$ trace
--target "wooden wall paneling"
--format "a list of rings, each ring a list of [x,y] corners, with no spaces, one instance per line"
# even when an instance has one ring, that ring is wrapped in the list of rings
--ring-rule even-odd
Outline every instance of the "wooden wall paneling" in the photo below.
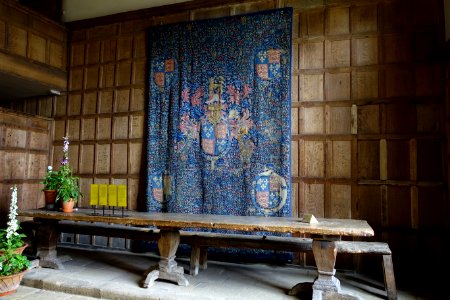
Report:
[[[327,185],[326,189],[328,193],[327,199],[330,199],[326,202],[330,204],[328,204],[325,210],[325,217],[349,219],[352,218],[351,211],[352,213],[351,204],[351,184],[333,184],[331,183]]]
[[[80,139],[80,119],[69,119],[68,122],[67,133],[70,139],[70,141],[79,141]]]
[[[83,43],[72,43],[71,46],[71,67],[84,65],[85,59],[85,44]]]
[[[126,143],[115,143],[113,144],[112,145],[112,162],[111,173],[115,175],[118,174],[127,174],[128,170],[127,170],[129,154],[128,151],[128,144]]]
[[[146,58],[147,50],[147,40],[146,36],[148,36],[144,33],[140,33],[136,35],[135,34],[133,41],[133,57],[136,58]]]
[[[76,68],[78,69],[73,68],[70,70],[69,83],[69,87],[71,91],[76,91],[81,90],[84,86],[84,69],[82,68]]]
[[[413,41],[411,35],[400,34],[394,33],[396,34],[385,34],[381,36],[382,42],[382,61],[385,63],[392,63],[411,62],[413,57]]]
[[[414,92],[413,78],[414,78],[413,74],[411,67],[407,66],[401,66],[396,67],[389,67],[384,70],[384,76],[385,94],[384,96],[389,98],[400,97],[409,97],[413,96]]]
[[[292,163],[291,169],[292,175],[293,177],[297,177],[300,175],[299,170],[299,141],[294,140],[291,144],[291,165]]]
[[[110,39],[102,41],[102,54],[101,61],[104,62],[110,62],[115,60],[116,58],[116,40],[117,39],[113,38],[111,39]]]
[[[68,96],[66,95],[61,95],[63,96],[58,96],[56,97],[55,106],[55,117],[62,117],[66,115],[67,115],[67,108]]]
[[[100,59],[101,47],[100,41],[91,41],[87,44],[86,45],[86,64],[95,64],[99,63]]]
[[[327,141],[327,158],[326,167],[327,177],[332,178],[344,178],[351,179],[351,163],[352,153],[351,148],[352,146],[351,141],[336,141]],[[352,194],[350,192],[349,196]]]
[[[325,126],[324,107],[320,106],[301,106],[300,109],[300,134],[323,134],[325,131]]]
[[[325,174],[325,147],[323,141],[311,141],[307,140],[305,141],[300,141],[300,154],[299,158],[300,162],[300,168],[301,176],[312,178],[323,178]]]
[[[93,144],[82,144],[80,147],[80,174],[85,174],[89,175],[94,173],[94,166],[95,158],[94,160],[95,152],[95,145]]]
[[[115,92],[115,107],[114,111],[117,112],[128,112],[129,110],[130,96],[130,89],[126,88],[128,89],[116,89]]]
[[[145,109],[145,102],[146,104],[145,97],[145,89],[143,88],[133,88],[131,94],[130,106],[130,110],[131,112],[138,111],[144,111]]]
[[[143,139],[145,138],[144,134],[145,120],[143,115],[133,115],[135,116],[130,116],[130,127],[129,138],[132,139]]]
[[[378,42],[378,36],[365,36],[363,37],[357,37],[352,39],[352,53],[354,53],[352,56],[352,66],[363,66],[374,65],[378,64],[379,59],[378,56],[379,51]]]
[[[113,139],[126,139],[128,138],[129,126],[128,122],[129,120],[128,116],[118,116],[113,118]]]
[[[84,141],[91,141],[95,140],[96,126],[96,119],[95,117],[91,117],[89,118],[85,118],[81,119],[81,140]]]
[[[318,217],[325,217],[325,185],[320,183],[311,183],[301,182],[299,190],[300,190],[299,197],[299,212],[304,213],[310,213]]]
[[[300,73],[300,94],[299,98],[301,102],[312,101],[323,101],[324,91],[324,76],[322,73],[316,74],[306,74]]]
[[[111,113],[113,110],[113,91],[109,90],[104,90],[99,93],[98,106],[98,113],[102,114],[103,113]]]
[[[131,36],[122,36],[117,39],[117,60],[129,59],[132,57],[133,49],[132,45],[133,43],[133,37]]]
[[[362,70],[358,70],[352,71],[352,86],[351,90],[353,99],[375,99],[379,97],[379,74],[378,70],[374,69],[373,70],[367,69]]]
[[[255,1],[257,2],[244,3],[236,5],[231,6],[231,15],[236,15],[249,13],[266,10],[275,9],[276,7],[275,1]]]
[[[142,142],[130,142],[129,144],[129,148],[128,173],[130,174],[139,175],[141,170],[142,152],[143,146]]]
[[[85,76],[86,78],[85,79],[86,89],[94,89],[98,88],[99,74],[99,67],[96,65],[92,66],[90,66],[86,68]]]
[[[291,211],[293,219],[294,218],[298,218],[300,217],[299,212],[299,183],[295,182],[292,182],[291,195],[292,193],[292,206]]]
[[[51,66],[61,69],[65,68],[66,65],[65,60],[65,44],[60,43],[60,42],[49,41],[49,59],[48,61]]]
[[[130,178],[129,177],[127,186],[128,198],[128,204],[127,208],[132,210],[136,210],[138,208],[139,184],[139,179]]]
[[[359,105],[357,108],[357,132],[360,134],[376,134],[380,133],[380,110],[379,105]]]
[[[444,187],[440,186],[418,186],[418,224],[419,228],[447,228],[448,224],[448,220],[446,216],[448,213],[448,203],[446,200]]]
[[[299,61],[299,69],[319,69],[323,68],[324,60],[324,41],[306,41],[299,46],[299,52],[300,56]]]
[[[419,64],[415,65],[415,78],[414,82],[415,86],[415,95],[419,97],[438,97],[443,95],[444,79],[444,66],[440,63],[435,63],[431,64]]]
[[[91,91],[93,92],[85,92],[83,96],[82,106],[83,110],[83,115],[88,115],[95,114],[97,111],[97,92],[95,91]]]
[[[133,63],[133,74],[132,83],[136,85],[144,85],[145,83],[145,77],[146,73],[145,71],[146,65],[146,61],[144,60],[140,60]]]
[[[444,164],[444,155],[442,145],[443,141],[440,139],[417,139],[417,158],[421,158],[417,162],[417,179],[421,181],[436,182],[444,182],[444,173],[445,169]]]
[[[112,23],[114,24],[101,25],[90,28],[86,31],[88,31],[87,35],[88,39],[93,40],[97,39],[98,38],[105,38],[114,36],[118,34],[118,29],[119,27],[117,23]]]
[[[348,39],[330,39],[325,41],[325,68],[332,68],[349,67],[350,65],[351,41]]]
[[[378,3],[370,3],[368,4],[356,5],[351,7],[351,29],[352,33],[363,33],[376,32],[378,28]]]
[[[297,103],[300,101],[299,96],[300,92],[299,91],[299,76],[294,74],[292,74],[291,87],[291,99],[292,103]]]
[[[64,120],[55,120],[54,132],[53,136],[55,140],[58,140],[65,136],[68,131],[68,130],[66,127],[66,125],[67,121],[63,119]]]
[[[79,171],[79,165],[80,161],[79,152],[79,144],[71,143],[69,147],[69,154],[68,152],[69,159],[69,163],[74,173],[78,173]],[[62,152],[60,152],[61,154],[62,157]]]
[[[26,56],[27,54],[27,31],[21,28],[12,25],[8,25],[8,50],[15,54],[22,56]]]
[[[381,190],[380,186],[376,185],[359,185],[358,188],[357,195],[358,195],[356,207],[357,207],[357,215],[352,217],[359,219],[363,219],[367,221],[371,226],[376,228],[381,225]]]
[[[25,129],[15,128],[6,128],[5,139],[4,143],[5,147],[14,148],[25,148],[27,144],[27,132]]]
[[[35,60],[39,62],[44,63],[46,62],[47,44],[47,40],[44,38],[38,35],[29,32],[28,37],[28,57],[33,60]]]
[[[416,129],[418,133],[425,133],[440,132],[444,128],[443,121],[443,111],[439,109],[440,105],[437,103],[418,103],[416,106],[417,125]]]
[[[48,132],[42,132],[33,131],[29,132],[29,146],[30,150],[40,150],[46,152],[48,151],[49,147]]]
[[[380,180],[380,149],[378,140],[358,140],[357,153],[358,153],[357,168],[358,171],[357,176],[360,180]]]
[[[192,10],[190,12],[190,19],[193,20],[200,20],[204,19],[217,18],[229,16],[231,15],[231,8],[228,6],[218,6],[220,7],[215,7],[209,8],[211,7]]]
[[[131,82],[132,66],[131,62],[127,61],[124,61],[117,64],[116,72],[117,80],[117,85],[120,86],[129,85]]]
[[[412,223],[411,190],[411,186],[389,186],[387,190],[387,222],[386,226],[398,228],[410,228]]]
[[[331,134],[351,134],[352,118],[352,106],[346,106],[328,105],[325,107],[326,125],[326,133]]]
[[[83,195],[83,196],[80,200],[79,198],[78,207],[90,207],[90,185],[94,183],[94,182],[93,178],[87,177],[80,177],[80,179],[79,183],[80,189]]]
[[[37,98],[37,105],[38,105],[37,109],[38,109],[36,114],[40,116],[52,118],[54,115],[54,109],[55,101],[56,97],[52,96],[50,97],[41,97]]]
[[[408,181],[410,178],[410,148],[408,140],[387,140],[387,179],[392,180],[397,180]]]
[[[116,68],[115,64],[109,64],[105,65],[100,66],[102,70],[101,75],[100,86],[104,88],[108,88],[113,87],[115,86],[116,78],[115,70]]]
[[[0,20],[0,48],[6,48],[6,26],[5,22],[4,22]]]
[[[325,88],[326,92],[325,97],[327,101],[349,100],[350,98],[351,76],[350,72],[326,72],[325,75]]]
[[[97,140],[107,140],[111,139],[112,135],[111,136],[112,131],[112,127],[111,123],[112,121],[111,117],[99,117],[97,123],[97,132],[96,130],[97,136]]]
[[[326,12],[326,35],[335,35],[350,34],[350,11],[349,7],[343,6],[339,6],[335,7],[329,7]]]
[[[62,161],[63,149],[62,145],[55,145],[54,143],[53,148],[53,154],[52,165],[55,169],[56,168],[60,166]],[[58,140],[56,137],[55,140]],[[61,138],[62,140],[62,137]]]
[[[292,107],[291,110],[291,131],[293,135],[298,135],[299,133],[299,108],[297,107]]]
[[[109,144],[96,144],[96,163],[95,161],[96,169],[96,174],[109,174],[110,172],[111,150],[111,145]]]

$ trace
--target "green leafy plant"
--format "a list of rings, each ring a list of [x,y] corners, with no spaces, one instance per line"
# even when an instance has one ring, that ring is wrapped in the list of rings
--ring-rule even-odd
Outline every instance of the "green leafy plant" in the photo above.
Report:
[[[12,190],[11,201],[9,215],[8,227],[0,232],[0,242],[2,253],[0,256],[0,275],[5,276],[19,273],[29,268],[30,264],[27,257],[17,252],[17,248],[24,246],[23,238],[26,236],[17,232],[20,227],[17,218],[17,187],[15,186],[11,188]]]
[[[58,187],[60,183],[60,176],[58,171],[53,170],[52,166],[48,166],[46,174],[44,178],[44,179],[39,183],[44,184],[44,188],[41,190],[57,190]]]
[[[60,200],[64,202],[70,201],[72,198],[76,203],[79,197],[83,197],[83,196],[79,187],[79,177],[74,176],[71,168],[69,164],[68,154],[69,144],[69,139],[66,135],[64,138],[63,136],[64,141],[63,150],[63,158],[61,164],[61,166],[56,175],[58,184],[57,189],[57,194],[56,201]]]
[[[16,274],[22,272],[30,267],[30,263],[27,257],[19,253],[15,253],[13,249],[7,249],[0,257],[0,276],[6,276]]]
[[[61,200],[64,202],[70,201],[68,200],[73,199],[77,202],[78,198],[83,196],[79,187],[79,177],[73,175],[72,171],[69,165],[67,164],[60,167],[59,174],[59,185],[57,189],[57,196],[56,201]]]

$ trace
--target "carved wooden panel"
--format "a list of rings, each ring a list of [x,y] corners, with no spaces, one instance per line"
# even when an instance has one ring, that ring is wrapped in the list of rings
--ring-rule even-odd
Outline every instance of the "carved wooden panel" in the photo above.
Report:
[[[30,58],[37,61],[45,63],[46,59],[46,46],[47,42],[46,39],[32,33],[29,33],[28,47],[28,54],[29,58]]]

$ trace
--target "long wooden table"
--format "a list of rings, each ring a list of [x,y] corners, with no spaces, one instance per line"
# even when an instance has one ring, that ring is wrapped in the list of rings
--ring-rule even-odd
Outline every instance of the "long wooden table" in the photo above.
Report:
[[[41,222],[37,235],[37,247],[41,267],[63,268],[62,263],[58,260],[56,249],[58,237],[58,222],[63,220],[93,222],[99,222],[138,226],[153,226],[160,229],[160,236],[158,240],[158,247],[160,255],[159,265],[150,268],[147,272],[142,287],[148,287],[153,285],[155,280],[159,278],[171,281],[183,286],[187,286],[188,282],[182,267],[177,266],[175,256],[180,240],[180,230],[184,228],[197,228],[235,230],[253,232],[267,232],[305,234],[311,234],[313,238],[313,252],[318,272],[318,276],[313,285],[313,299],[322,299],[325,294],[338,294],[339,299],[355,299],[354,296],[342,294],[339,281],[335,276],[335,266],[337,250],[334,242],[343,236],[360,237],[374,236],[374,231],[365,220],[345,219],[318,219],[318,224],[308,224],[297,218],[275,217],[241,216],[194,214],[166,213],[154,213],[127,211],[125,217],[96,215],[92,209],[79,209],[72,213],[66,213],[41,209],[22,210],[17,213],[22,217],[30,217]],[[290,294],[295,294],[295,290],[300,289],[301,283],[292,289]]]

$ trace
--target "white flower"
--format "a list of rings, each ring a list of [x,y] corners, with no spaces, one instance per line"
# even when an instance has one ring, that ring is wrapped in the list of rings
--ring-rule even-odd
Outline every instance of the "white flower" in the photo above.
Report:
[[[48,172],[51,172],[53,168],[51,167],[53,166],[48,166],[47,168]]]
[[[17,236],[18,235],[17,231],[19,226],[18,223],[16,216],[17,218],[17,208],[18,210],[17,203],[17,188],[14,184],[14,186],[10,188],[12,189],[11,200],[9,218],[7,230],[7,236],[6,234],[7,239],[9,239],[13,236]]]

